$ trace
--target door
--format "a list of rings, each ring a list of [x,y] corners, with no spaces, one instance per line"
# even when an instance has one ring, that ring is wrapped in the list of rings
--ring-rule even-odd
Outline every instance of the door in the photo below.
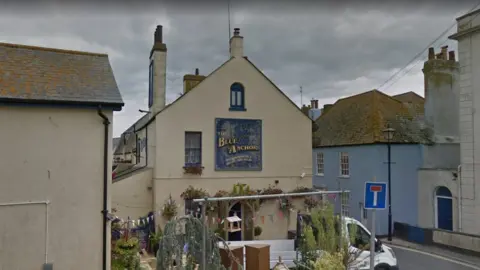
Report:
[[[453,213],[452,194],[448,188],[442,186],[437,188],[435,193],[436,207],[436,227],[440,229],[452,231],[453,229]]]

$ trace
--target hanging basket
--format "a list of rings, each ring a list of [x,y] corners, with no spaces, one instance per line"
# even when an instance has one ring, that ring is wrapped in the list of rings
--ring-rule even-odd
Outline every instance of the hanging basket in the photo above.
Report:
[[[204,167],[200,166],[185,166],[184,168],[183,166],[184,172],[185,174],[200,175],[202,175]]]

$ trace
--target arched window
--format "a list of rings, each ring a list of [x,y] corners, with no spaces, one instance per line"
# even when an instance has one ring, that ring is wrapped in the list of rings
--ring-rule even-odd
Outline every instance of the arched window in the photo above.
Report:
[[[436,195],[437,196],[448,197],[452,197],[452,195],[449,189],[443,186],[439,186],[438,188],[437,186],[436,193],[435,191]]]
[[[230,110],[237,111],[245,111],[245,98],[244,87],[239,83],[235,83],[231,85],[230,90]]]

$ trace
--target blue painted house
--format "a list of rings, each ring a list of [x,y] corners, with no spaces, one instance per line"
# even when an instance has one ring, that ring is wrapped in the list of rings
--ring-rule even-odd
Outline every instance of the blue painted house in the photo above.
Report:
[[[418,120],[423,113],[423,98],[411,92],[391,97],[377,90],[373,90],[339,100],[319,117],[316,121],[318,129],[314,134],[313,143],[313,185],[331,190],[346,189],[351,191],[350,195],[343,198],[337,198],[335,205],[336,212],[340,212],[340,204],[344,205],[344,215],[350,216],[370,226],[368,213],[363,207],[365,182],[369,181],[388,182],[388,143],[383,131],[388,125],[395,130],[391,143],[391,151],[392,213],[393,221],[404,222],[413,225],[417,225],[417,170],[423,165],[422,144],[429,136]],[[377,211],[377,235],[388,235],[388,210]]]

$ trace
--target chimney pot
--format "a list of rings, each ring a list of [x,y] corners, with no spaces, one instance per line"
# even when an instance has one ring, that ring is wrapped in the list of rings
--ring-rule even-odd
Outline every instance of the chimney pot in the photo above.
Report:
[[[157,27],[155,31],[154,38],[155,43],[163,43],[163,26],[161,25],[157,25]]]
[[[315,101],[313,98],[311,101],[311,108],[314,109],[315,107]]]
[[[315,100],[315,109],[318,109],[318,100]]]
[[[195,75],[199,75],[199,69],[197,67],[195,70]]]
[[[442,47],[441,48],[441,59],[443,60],[447,60],[447,52],[448,46],[444,46]]]
[[[455,51],[450,51],[449,54],[449,59],[447,60],[455,61]]]
[[[430,47],[428,51],[428,60],[436,59],[435,58],[435,51],[433,47]]]
[[[240,35],[240,28],[234,28],[234,36],[236,36]]]

